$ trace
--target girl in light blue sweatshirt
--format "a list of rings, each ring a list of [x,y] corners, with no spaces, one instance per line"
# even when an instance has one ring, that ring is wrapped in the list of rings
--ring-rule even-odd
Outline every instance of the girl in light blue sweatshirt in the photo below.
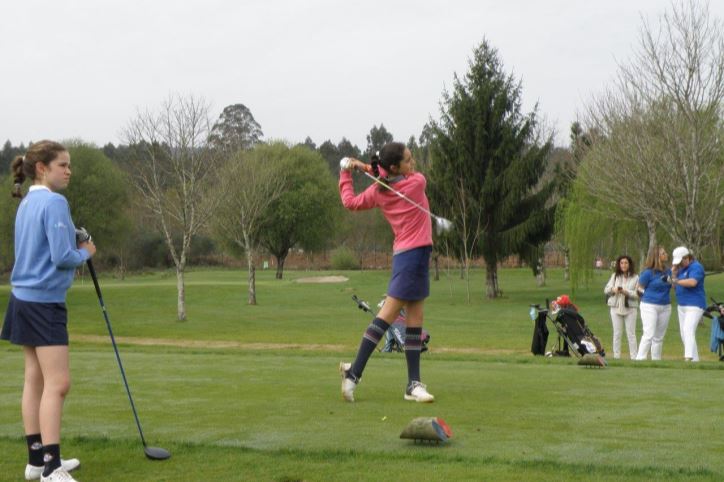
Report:
[[[0,337],[23,347],[25,363],[25,379],[22,400],[22,414],[29,455],[25,473],[26,480],[40,479],[45,482],[76,481],[68,472],[80,466],[77,459],[62,460],[60,456],[60,430],[63,403],[70,386],[66,300],[66,293],[72,283],[75,270],[95,253],[96,249],[91,241],[76,245],[75,230],[67,201],[58,191],[65,189],[70,181],[70,155],[63,145],[50,141],[41,141],[32,145],[24,156],[17,157],[10,167],[15,181],[13,196],[22,199],[17,210],[15,226],[15,262],[11,276],[12,290]],[[24,198],[21,189],[25,178],[33,179],[33,184]]]

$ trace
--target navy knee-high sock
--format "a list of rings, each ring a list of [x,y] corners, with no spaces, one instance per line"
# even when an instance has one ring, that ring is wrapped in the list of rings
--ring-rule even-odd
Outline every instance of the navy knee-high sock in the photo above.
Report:
[[[408,374],[408,384],[414,381],[420,381],[420,359],[422,344],[422,327],[406,327],[405,336],[405,354],[407,362]]]
[[[346,377],[358,382],[361,377],[367,362],[376,347],[390,325],[382,319],[376,317],[367,328],[364,334],[355,360]]]

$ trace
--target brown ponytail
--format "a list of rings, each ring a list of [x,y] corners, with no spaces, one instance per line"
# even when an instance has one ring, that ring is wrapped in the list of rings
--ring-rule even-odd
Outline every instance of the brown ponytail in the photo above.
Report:
[[[12,174],[14,183],[12,193],[12,197],[21,198],[23,197],[21,188],[26,176],[23,171],[23,166],[22,166],[24,158],[23,156],[18,156],[11,162],[11,174]]]
[[[35,180],[36,172],[36,163],[41,162],[47,166],[63,152],[67,152],[67,149],[62,145],[56,142],[47,140],[43,140],[32,144],[24,156],[18,156],[11,162],[11,172],[14,182],[13,189],[11,193],[12,197],[23,198],[22,185],[26,178]]]

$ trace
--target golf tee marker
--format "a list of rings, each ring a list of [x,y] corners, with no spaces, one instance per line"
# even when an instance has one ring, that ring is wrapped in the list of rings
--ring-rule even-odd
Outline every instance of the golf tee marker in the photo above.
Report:
[[[441,419],[437,417],[418,417],[409,422],[400,435],[400,439],[411,439],[416,442],[425,442],[427,441],[439,443],[448,441],[452,436],[451,428]]]

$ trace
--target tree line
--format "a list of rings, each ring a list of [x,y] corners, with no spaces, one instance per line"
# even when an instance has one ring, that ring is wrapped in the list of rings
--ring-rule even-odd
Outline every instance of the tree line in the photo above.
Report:
[[[432,211],[453,221],[453,231],[435,238],[434,260],[443,255],[459,260],[465,276],[474,259],[485,260],[485,295],[491,299],[501,295],[496,269],[505,256],[516,255],[527,263],[540,281],[545,275],[544,248],[553,244],[567,255],[574,284],[585,281],[597,256],[609,257],[621,252],[644,254],[652,246],[663,243],[687,244],[695,253],[712,252],[717,264],[721,258],[724,160],[721,102],[724,97],[724,52],[720,22],[710,17],[706,6],[693,2],[677,5],[661,17],[657,28],[645,22],[635,62],[622,66],[617,83],[587,106],[587,116],[571,124],[570,145],[555,147],[536,107],[528,113],[522,109],[522,82],[507,71],[497,49],[487,39],[474,49],[466,74],[454,77],[450,90],[443,90],[438,117],[429,119],[419,136],[406,141],[427,179]],[[108,144],[100,148],[77,141],[70,142],[74,175],[67,193],[75,220],[93,233],[101,247],[99,261],[122,270],[153,266],[153,256],[162,256],[177,273],[178,319],[185,319],[185,269],[199,253],[221,253],[245,259],[248,273],[248,303],[256,304],[255,255],[262,252],[276,257],[277,277],[282,278],[286,256],[295,247],[313,253],[344,246],[360,257],[371,251],[388,252],[392,233],[377,210],[350,214],[341,209],[336,184],[340,157],[350,156],[365,159],[395,137],[382,124],[371,127],[364,151],[345,138],[336,143],[328,139],[318,145],[309,137],[299,144],[264,140],[262,128],[244,104],[231,104],[213,121],[208,103],[201,97],[171,95],[155,109],[141,112],[127,123],[121,145]],[[0,268],[7,270],[12,264],[12,220],[15,206],[9,196],[0,196]],[[0,162],[24,150],[6,142]],[[357,176],[357,192],[370,184],[363,176]]]

